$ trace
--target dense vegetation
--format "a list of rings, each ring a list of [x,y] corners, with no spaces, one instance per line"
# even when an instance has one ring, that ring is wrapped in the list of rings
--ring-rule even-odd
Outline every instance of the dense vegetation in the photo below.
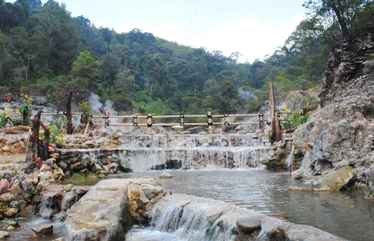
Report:
[[[278,95],[283,96],[288,90],[313,87],[321,80],[328,55],[329,49],[336,39],[336,32],[343,32],[343,35],[352,33],[353,25],[347,26],[348,31],[339,31],[339,25],[334,20],[327,24],[327,20],[331,15],[331,1],[307,1],[306,5],[310,10],[310,16],[301,23],[282,48],[265,60],[252,63],[237,63],[234,56],[227,57],[218,52],[209,52],[203,49],[196,49],[172,43],[136,29],[128,33],[119,33],[107,28],[96,28],[87,18],[81,17],[72,18],[63,5],[51,0],[43,5],[39,0],[17,0],[14,4],[0,0],[0,95],[9,92],[16,94],[27,92],[33,95],[48,95],[49,100],[61,106],[68,92],[74,91],[77,103],[86,99],[90,92],[95,92],[105,99],[112,99],[117,109],[128,111],[139,111],[152,113],[191,112],[197,113],[209,110],[220,112],[247,112],[257,109],[266,97],[266,82],[272,80],[277,88]],[[362,9],[369,1],[338,1],[339,2],[353,2]]]

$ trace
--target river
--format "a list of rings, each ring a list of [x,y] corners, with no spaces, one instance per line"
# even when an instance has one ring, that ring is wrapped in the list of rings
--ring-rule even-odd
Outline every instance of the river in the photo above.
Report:
[[[269,215],[288,220],[295,223],[311,225],[339,236],[354,241],[374,241],[374,203],[370,201],[363,199],[361,195],[352,195],[341,193],[326,193],[292,192],[288,191],[288,186],[293,183],[288,173],[273,173],[265,170],[253,169],[245,170],[210,170],[188,171],[175,171],[169,172],[175,177],[171,179],[160,179],[163,186],[167,191],[178,193],[183,193],[225,201]],[[142,240],[144,241],[181,240],[171,234],[163,234],[157,231],[149,230],[135,229],[128,235],[132,241]],[[161,172],[147,172],[145,173],[134,173],[123,176],[125,177],[134,177],[159,176]]]

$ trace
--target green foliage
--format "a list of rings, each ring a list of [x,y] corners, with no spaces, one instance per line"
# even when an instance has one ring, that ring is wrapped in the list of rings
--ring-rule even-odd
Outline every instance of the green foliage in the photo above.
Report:
[[[19,109],[19,112],[22,114],[28,114],[31,108],[32,102],[32,98],[29,96],[25,94],[22,94],[21,97],[21,101],[22,103]]]
[[[52,124],[48,126],[50,133],[50,143],[55,144],[62,145],[64,142],[64,135],[61,129],[56,124]]]
[[[4,109],[6,110],[0,111],[0,128],[2,128],[6,126],[8,124],[13,124],[13,122],[11,118],[10,117],[10,110],[8,109]]]
[[[84,113],[86,115],[90,115],[92,113],[92,109],[90,103],[87,101],[81,101],[79,107],[80,105],[80,108],[83,114]]]
[[[5,112],[0,112],[0,128],[6,127],[4,126],[6,125],[8,120],[7,116]]]
[[[287,129],[295,129],[301,125],[307,122],[309,117],[301,112],[295,112],[293,113],[288,114],[287,118],[283,124],[283,127]]]
[[[71,81],[72,86],[78,88],[80,91],[81,95],[85,95],[88,90],[92,90],[95,88],[98,75],[99,64],[94,57],[89,51],[82,51],[78,56],[74,62],[73,65],[71,74],[72,78],[72,83]]]

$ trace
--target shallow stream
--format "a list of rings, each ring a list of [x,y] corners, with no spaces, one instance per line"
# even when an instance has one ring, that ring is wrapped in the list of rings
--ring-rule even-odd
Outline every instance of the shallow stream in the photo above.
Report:
[[[265,214],[288,220],[295,223],[311,225],[339,236],[354,241],[374,241],[374,202],[363,199],[360,195],[348,195],[340,193],[333,193],[288,192],[288,188],[292,181],[288,173],[272,173],[264,170],[252,169],[250,170],[212,170],[190,171],[175,171],[169,172],[175,177],[171,179],[161,179],[161,183],[168,192],[183,193],[226,201],[242,207],[252,209]],[[133,229],[126,240],[135,241],[185,241],[190,239],[185,239],[176,233],[164,233],[150,229]],[[124,176],[128,177],[159,176],[162,172],[149,172],[145,173],[133,173]]]

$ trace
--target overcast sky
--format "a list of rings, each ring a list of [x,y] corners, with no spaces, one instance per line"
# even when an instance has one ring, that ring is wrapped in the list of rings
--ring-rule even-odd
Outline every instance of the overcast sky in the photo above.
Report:
[[[252,61],[257,58],[262,58],[266,55],[271,54],[276,48],[281,46],[305,15],[305,10],[302,6],[303,0],[58,0],[64,3],[73,16],[83,15],[87,17],[97,26],[109,27],[119,32],[127,32],[135,28],[148,32],[165,39],[194,47],[203,47],[209,50],[219,50],[228,56],[233,52],[241,52],[241,61]]]

